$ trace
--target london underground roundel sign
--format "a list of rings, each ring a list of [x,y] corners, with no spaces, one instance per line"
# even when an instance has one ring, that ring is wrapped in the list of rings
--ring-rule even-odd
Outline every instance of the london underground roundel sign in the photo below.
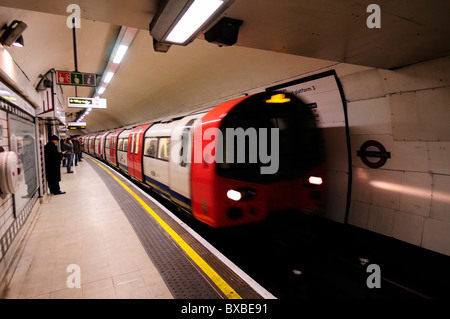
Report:
[[[361,158],[362,162],[366,165],[371,168],[379,168],[386,164],[387,160],[391,157],[390,152],[387,152],[384,146],[380,142],[372,140],[368,140],[362,144],[359,151],[357,151],[357,156]]]

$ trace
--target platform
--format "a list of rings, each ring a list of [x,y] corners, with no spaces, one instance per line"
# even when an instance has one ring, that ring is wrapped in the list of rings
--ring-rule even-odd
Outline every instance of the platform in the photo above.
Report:
[[[67,194],[47,196],[29,230],[5,297],[9,299],[39,298],[44,299],[112,299],[116,298],[145,299],[251,299],[272,298],[274,297],[172,214],[132,183],[104,164],[85,155],[84,160],[74,167],[74,174],[67,174],[64,167],[62,171],[61,190]]]

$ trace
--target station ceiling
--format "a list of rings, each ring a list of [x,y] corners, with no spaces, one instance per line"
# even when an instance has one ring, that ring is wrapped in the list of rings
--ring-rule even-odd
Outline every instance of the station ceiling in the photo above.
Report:
[[[341,62],[379,68],[392,69],[444,56],[450,55],[450,0],[376,0],[381,9],[381,29],[370,29],[365,22],[371,13],[366,10],[373,0],[314,0],[235,0],[223,15],[243,21],[236,45],[229,47],[219,47],[204,40],[202,35],[186,47],[172,46],[167,53],[154,52],[152,38],[147,29],[157,9],[159,0],[0,0],[0,23],[4,24],[16,20],[24,21],[28,26],[24,33],[25,47],[7,49],[34,86],[38,83],[40,74],[44,74],[50,69],[74,71],[72,30],[66,26],[68,4],[76,3],[81,6],[81,28],[77,30],[77,47],[79,72],[103,74],[121,25],[140,29],[113,81],[102,96],[108,100],[108,110],[94,110],[85,119],[89,131],[108,129],[152,119],[197,107],[265,85],[331,66]],[[77,88],[79,97],[92,97],[93,88]],[[65,96],[75,96],[74,88],[66,86],[63,90]],[[66,109],[74,114],[78,109]]]

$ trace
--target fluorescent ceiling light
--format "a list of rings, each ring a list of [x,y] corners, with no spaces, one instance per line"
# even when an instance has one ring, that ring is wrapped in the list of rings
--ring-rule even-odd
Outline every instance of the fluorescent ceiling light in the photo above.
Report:
[[[169,34],[166,39],[167,42],[177,43],[179,44],[183,43],[188,40],[190,36],[194,34],[213,14],[217,11],[219,7],[223,5],[223,0],[195,0],[190,7]]]
[[[124,45],[120,45],[117,51],[113,60],[113,63],[117,64],[121,63],[122,60],[128,48],[128,46]]]
[[[111,80],[114,75],[114,73],[112,72],[108,72],[105,77],[104,82],[106,83],[110,83]]]
[[[104,93],[105,91],[105,87],[100,87],[99,91],[98,89],[98,94],[100,95]]]

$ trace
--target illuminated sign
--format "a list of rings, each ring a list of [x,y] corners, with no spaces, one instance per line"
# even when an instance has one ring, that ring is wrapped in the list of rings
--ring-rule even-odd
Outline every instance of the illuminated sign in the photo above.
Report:
[[[85,98],[73,97],[69,97],[68,100],[68,107],[85,108],[107,108],[107,106],[106,99],[100,98]]]
[[[86,127],[86,122],[68,122],[67,127],[70,130],[81,129],[85,129]]]
[[[57,80],[57,84],[61,85],[84,86],[89,86],[93,87],[97,86],[96,79],[96,74],[65,71],[58,71],[56,72],[57,74],[56,78]]]

